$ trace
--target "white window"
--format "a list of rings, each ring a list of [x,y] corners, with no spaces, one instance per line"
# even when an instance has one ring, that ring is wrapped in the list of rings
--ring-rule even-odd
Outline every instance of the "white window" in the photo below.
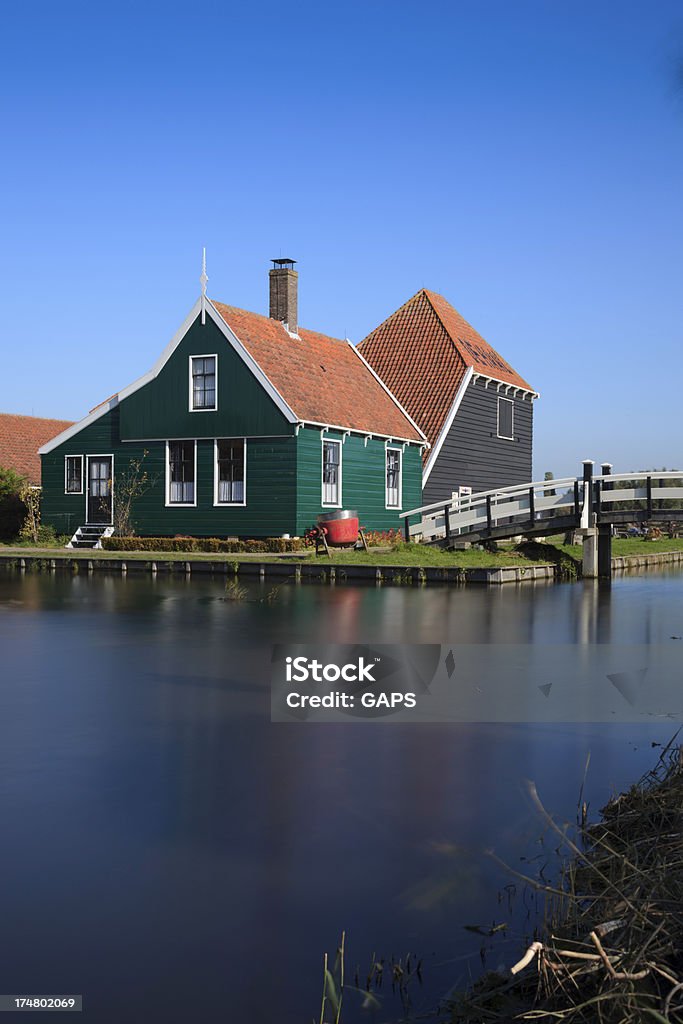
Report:
[[[70,494],[83,494],[83,455],[65,456],[65,493]]]
[[[387,509],[394,508],[400,509],[402,505],[402,450],[395,448],[386,448],[386,499],[385,503]]]
[[[167,505],[196,505],[196,440],[167,442]]]
[[[243,437],[239,439],[216,439],[215,444],[214,491],[214,505],[246,505],[246,441]]]
[[[322,505],[340,507],[342,498],[341,468],[341,452],[342,446],[341,441],[324,439],[322,446]]]
[[[215,411],[217,407],[217,355],[212,355],[190,356],[190,411]]]
[[[512,400],[502,398],[498,398],[498,427],[497,431],[498,437],[508,439],[514,439],[513,428],[513,414],[514,404]]]

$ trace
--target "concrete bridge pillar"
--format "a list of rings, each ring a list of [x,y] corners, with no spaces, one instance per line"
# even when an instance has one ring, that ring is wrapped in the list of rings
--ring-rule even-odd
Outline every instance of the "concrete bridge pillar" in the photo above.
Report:
[[[598,559],[598,527],[582,528],[579,532],[582,539],[583,556],[582,559],[582,572],[584,578],[597,578],[599,574]]]

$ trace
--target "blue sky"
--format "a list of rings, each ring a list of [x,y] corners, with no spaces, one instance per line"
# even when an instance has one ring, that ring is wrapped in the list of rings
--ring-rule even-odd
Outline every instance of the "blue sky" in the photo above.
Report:
[[[683,465],[681,406],[683,206],[683,10],[678,3],[490,2],[320,2],[76,4],[3,4],[0,112],[4,153],[0,170],[1,410],[73,419],[150,368],[198,295],[201,247],[207,247],[211,297],[266,313],[269,258],[283,254],[299,260],[301,324],[357,341],[423,285],[441,292],[543,395],[536,407],[535,472],[574,473],[581,458],[609,459],[622,469]]]

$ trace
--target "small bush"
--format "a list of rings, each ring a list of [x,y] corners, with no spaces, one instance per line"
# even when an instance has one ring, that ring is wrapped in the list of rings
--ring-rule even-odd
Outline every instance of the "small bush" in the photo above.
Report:
[[[102,539],[102,547],[107,550],[116,551],[166,552],[236,553],[283,553],[301,551],[305,546],[301,539],[269,538],[245,540],[177,536],[173,537],[111,537]]]
[[[369,546],[380,546],[393,548],[397,548],[403,541],[403,535],[399,529],[392,528],[388,530],[382,531],[371,530],[365,532],[366,540]]]
[[[12,469],[0,467],[0,540],[10,540],[17,536],[26,516],[26,508],[21,497],[22,490],[26,485],[26,480]]]

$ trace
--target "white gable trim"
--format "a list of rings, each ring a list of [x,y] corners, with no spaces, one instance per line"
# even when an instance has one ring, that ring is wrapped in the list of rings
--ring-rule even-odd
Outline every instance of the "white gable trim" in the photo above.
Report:
[[[47,454],[74,436],[117,406],[122,401],[156,378],[173,354],[203,309],[201,296],[194,305],[182,324],[150,371],[120,391],[110,399],[103,403],[81,420],[58,435],[39,449],[39,454]],[[295,425],[299,420],[265,375],[261,369],[234,334],[208,298],[205,308],[212,320],[289,422]]]
[[[435,464],[441,449],[452,426],[453,422],[461,404],[465,393],[474,373],[473,367],[471,366],[466,369],[465,374],[458,389],[453,403],[447,417],[435,443],[431,451],[423,472],[422,485],[424,487]]]
[[[483,380],[487,389],[490,383],[496,384],[496,390],[500,391],[501,388],[505,388],[506,394],[513,390],[515,398],[519,392],[524,400],[528,395],[532,401],[539,398],[540,394],[528,388],[522,387],[478,371],[474,373],[474,379],[475,383],[479,379]]]
[[[426,436],[423,432],[399,402],[384,382],[374,370],[355,345],[348,339],[346,339],[351,348],[387,394],[411,425],[426,442],[427,440]]]

